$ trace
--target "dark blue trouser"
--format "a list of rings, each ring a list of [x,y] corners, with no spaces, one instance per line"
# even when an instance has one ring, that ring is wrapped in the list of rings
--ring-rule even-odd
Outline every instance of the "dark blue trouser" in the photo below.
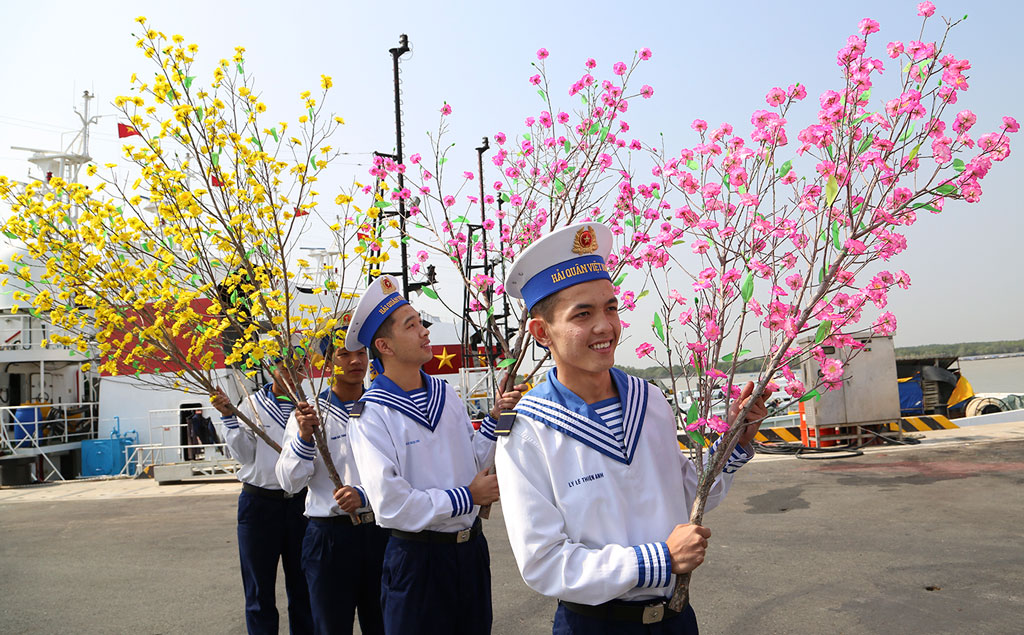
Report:
[[[603,619],[581,615],[573,612],[560,604],[556,612],[552,631],[553,635],[698,635],[698,628],[695,615],[689,603],[679,615],[656,624],[648,625]]]
[[[381,602],[384,615],[385,632],[389,635],[481,635],[490,633],[492,619],[489,551],[485,537],[481,534],[464,544],[445,544],[418,542],[391,536],[385,552]]]
[[[279,630],[275,591],[278,562],[282,562],[288,599],[289,631],[294,634],[313,633],[313,627],[306,581],[301,568],[301,546],[306,527],[304,514],[304,496],[299,495],[286,499],[268,498],[243,491],[239,496],[238,511],[238,541],[245,600],[246,623],[249,634],[277,634]]]
[[[388,539],[387,531],[372,523],[366,523],[355,526],[346,523],[312,518],[308,524],[302,550],[302,563],[308,585],[315,632],[320,635],[353,633],[353,621],[357,607],[361,634],[366,635],[382,635],[384,631],[380,602],[383,559]]]

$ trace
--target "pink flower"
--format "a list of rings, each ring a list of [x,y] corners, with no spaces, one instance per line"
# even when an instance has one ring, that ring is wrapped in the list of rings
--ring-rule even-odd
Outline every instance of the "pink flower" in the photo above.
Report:
[[[418,153],[411,155],[409,159],[412,164],[416,164],[420,163],[421,159],[421,155]]]
[[[543,60],[549,56],[549,52],[544,48],[540,48],[537,52],[537,56],[538,60]]]
[[[455,204],[455,200],[454,196],[450,195],[448,195],[444,197],[443,202],[446,207],[450,207],[454,205]]]
[[[917,15],[925,17],[931,17],[934,13],[936,9],[935,5],[931,1],[926,1],[918,4],[918,11]]]
[[[494,136],[495,141],[500,145],[504,144],[506,141],[506,137],[505,133],[501,132],[497,132]]]
[[[637,347],[636,352],[638,359],[641,359],[650,355],[654,350],[654,346],[646,342]]]
[[[641,49],[639,55],[641,60],[648,60],[652,58],[652,53],[650,49],[645,47]]]
[[[564,124],[568,122],[570,118],[568,114],[564,112],[559,112],[557,116],[557,119],[560,124]]]
[[[957,114],[952,126],[953,130],[959,133],[966,132],[976,123],[977,119],[976,115],[971,110],[964,110]]]
[[[700,133],[701,133],[707,130],[708,126],[707,122],[701,119],[696,119],[691,123],[691,128]]]
[[[873,324],[874,333],[880,335],[884,336],[893,334],[896,331],[897,323],[895,316],[890,312],[885,312],[878,317]]]
[[[766,102],[771,106],[776,107],[782,105],[785,101],[787,93],[778,87],[773,87],[768,93],[766,97]]]
[[[474,177],[473,173],[469,171],[464,171],[464,177],[468,180],[472,180]]]
[[[822,375],[827,381],[841,381],[843,374],[843,364],[840,360],[832,358],[826,358],[820,363]]]
[[[860,21],[858,27],[860,32],[865,36],[879,31],[879,22],[869,18],[865,18]]]
[[[1009,133],[1014,133],[1018,131],[1020,127],[1017,121],[1013,117],[1007,116],[1003,116],[1003,124],[1001,127]]]
[[[887,51],[890,58],[894,59],[903,53],[904,49],[902,42],[896,41],[890,42],[887,46]]]
[[[419,262],[425,262],[428,258],[429,256],[427,251],[423,250],[419,251],[418,251],[416,256]]]
[[[443,106],[440,111],[443,116],[446,116],[451,114],[452,110],[451,106],[446,103]]]
[[[589,58],[585,63],[586,68],[591,69],[595,68],[596,66],[596,60],[592,58]]]
[[[803,383],[799,380],[793,379],[788,382],[784,390],[793,398],[798,398],[804,395],[805,389]]]
[[[641,87],[640,94],[646,99],[650,99],[653,95],[653,89],[650,85],[645,85]]]
[[[620,76],[625,74],[627,70],[626,64],[620,61],[621,62],[616,62],[613,66],[613,71],[615,74]]]
[[[529,80],[531,84],[535,85],[539,85],[541,82],[541,76],[538,74],[534,74],[536,75],[531,76]]]

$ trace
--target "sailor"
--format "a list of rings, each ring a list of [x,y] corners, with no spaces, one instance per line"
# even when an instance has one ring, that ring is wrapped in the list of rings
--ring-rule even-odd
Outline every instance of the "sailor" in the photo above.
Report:
[[[517,404],[515,421],[499,427],[496,469],[502,494],[502,508],[514,556],[527,586],[559,601],[552,633],[697,633],[696,618],[688,605],[682,613],[668,612],[666,600],[671,595],[675,574],[691,571],[703,562],[710,530],[687,523],[698,475],[676,441],[676,418],[664,396],[647,382],[612,367],[621,329],[616,295],[604,261],[612,246],[610,229],[592,222],[557,229],[521,252],[506,278],[506,292],[525,301],[531,316],[527,326],[537,343],[550,351],[556,367]],[[728,490],[735,471],[754,455],[749,443],[758,426],[750,425],[712,489],[707,508],[715,507]],[[762,401],[753,405],[750,420],[760,419],[765,413]]]
[[[416,310],[398,293],[395,278],[386,275],[372,281],[355,310],[345,342],[349,351],[368,347],[383,369],[350,413],[349,437],[364,489],[380,525],[392,531],[385,553],[382,586],[382,607],[386,634],[403,635],[411,633],[466,634],[489,633],[492,621],[488,546],[478,518],[478,506],[492,503],[499,497],[496,477],[487,473],[493,462],[495,414],[514,405],[520,396],[518,390],[503,394],[475,433],[464,405],[447,382],[423,373],[421,366],[433,358],[428,331]]]
[[[317,634],[351,633],[357,608],[361,633],[368,635],[383,633],[380,599],[381,571],[384,551],[388,538],[387,531],[376,525],[360,481],[348,440],[348,417],[350,409],[363,393],[363,384],[368,364],[366,348],[351,352],[344,347],[345,326],[320,341],[320,349],[325,361],[325,369],[333,378],[331,386],[319,394],[316,406],[301,401],[288,421],[276,470],[278,478],[285,491],[296,493],[308,486],[305,514],[309,521],[302,547],[302,563],[309,589],[314,626]],[[318,459],[313,434],[321,419],[331,456],[344,486],[336,489],[322,460]],[[346,323],[352,314],[346,313],[343,319]]]
[[[243,486],[239,497],[237,533],[245,601],[246,624],[249,634],[279,633],[279,618],[275,594],[278,563],[283,565],[288,603],[288,618],[290,633],[313,633],[313,624],[306,581],[301,564],[302,543],[307,522],[303,513],[305,492],[290,493],[282,489],[275,472],[279,453],[261,440],[231,413],[227,396],[220,389],[211,402],[220,413],[225,429],[225,441],[234,457],[241,465],[237,475]],[[292,381],[303,379],[303,363],[304,352],[297,348],[278,362],[272,374],[273,381],[245,399],[237,406],[238,410],[263,429],[271,439],[281,446],[287,421],[294,407]]]

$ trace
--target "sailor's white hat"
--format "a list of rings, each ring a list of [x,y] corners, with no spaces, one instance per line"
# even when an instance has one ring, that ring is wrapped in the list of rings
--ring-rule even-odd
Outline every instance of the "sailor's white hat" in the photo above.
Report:
[[[356,351],[370,346],[377,331],[390,314],[400,307],[409,303],[398,291],[398,284],[395,278],[389,275],[384,275],[373,280],[368,286],[352,314],[345,340],[345,348],[351,351]]]
[[[516,258],[505,279],[505,291],[513,297],[523,299],[530,310],[538,302],[562,289],[593,280],[610,278],[605,261],[612,248],[612,234],[610,229],[603,224],[591,222],[574,224],[555,230],[533,243]]]

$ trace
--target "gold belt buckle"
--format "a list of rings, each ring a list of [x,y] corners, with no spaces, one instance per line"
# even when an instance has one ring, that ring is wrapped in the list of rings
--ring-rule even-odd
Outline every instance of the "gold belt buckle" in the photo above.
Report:
[[[375,517],[374,512],[370,511],[362,512],[362,513],[358,514],[359,519],[361,523],[371,523],[375,522]]]
[[[664,603],[645,605],[642,616],[642,624],[650,624],[659,623],[665,618]]]
[[[472,528],[468,528],[457,532],[456,543],[464,543],[470,541]]]

